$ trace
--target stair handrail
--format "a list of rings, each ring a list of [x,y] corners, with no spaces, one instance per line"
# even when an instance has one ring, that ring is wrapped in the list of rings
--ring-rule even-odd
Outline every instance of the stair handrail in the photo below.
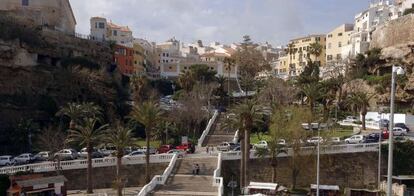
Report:
[[[218,154],[217,163],[217,167],[214,171],[213,178],[213,186],[218,187],[218,196],[222,196],[223,194],[223,188],[224,190],[223,181],[223,177],[221,177],[221,171],[222,157],[222,153],[220,153]]]
[[[164,171],[162,175],[158,175],[154,176],[152,180],[141,189],[137,196],[144,196],[148,195],[154,190],[157,185],[163,185],[171,174],[172,171],[176,163],[176,162],[178,155],[179,154],[174,154],[169,164],[165,170]]]
[[[203,143],[205,138],[209,133],[211,128],[217,117],[219,112],[217,111],[219,110],[214,110],[214,113],[212,117],[209,121],[207,125],[205,130],[203,132],[198,140],[198,142],[197,146],[200,148],[202,147],[202,143]]]

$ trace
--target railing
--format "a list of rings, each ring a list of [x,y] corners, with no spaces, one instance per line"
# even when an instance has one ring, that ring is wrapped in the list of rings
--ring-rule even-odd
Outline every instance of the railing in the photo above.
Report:
[[[233,139],[233,143],[238,143],[239,139],[239,130],[237,130],[234,135]]]
[[[369,144],[353,144],[343,145],[321,146],[320,149],[320,153],[323,154],[337,154],[348,153],[369,152],[374,152],[378,151],[378,143],[371,143]],[[237,151],[233,152],[223,152],[221,156],[222,161],[223,160],[237,160],[241,158],[241,153],[240,151]],[[308,154],[312,154],[316,153],[316,146],[313,146],[309,147],[302,147],[301,149],[301,153]],[[282,153],[277,156],[279,157],[286,157],[291,156],[293,152],[291,148],[287,148],[287,153]],[[252,159],[260,158],[256,155],[255,151],[251,151],[250,156],[251,160]]]
[[[210,130],[218,115],[218,110],[215,110],[213,115],[211,119],[209,121],[207,125],[205,130],[204,130],[202,134],[198,140],[198,147],[201,148],[205,138],[209,133]]]
[[[160,185],[165,184],[166,181],[170,175],[175,165],[178,155],[179,154],[174,154],[168,166],[164,171],[162,175],[158,175],[154,176],[152,180],[142,188],[138,194],[138,196],[144,196],[148,195],[154,190],[157,185]]]
[[[0,168],[0,174],[12,174],[18,172],[23,172],[30,171],[38,173],[39,172],[48,172],[52,171],[61,170],[82,169],[87,168],[87,159],[82,160],[60,161],[60,165],[58,162],[47,162],[17,166],[13,166]],[[102,158],[92,159],[92,167],[101,167],[116,166],[116,157],[108,157]],[[169,162],[173,158],[173,154],[160,154],[156,155],[150,155],[150,163],[162,163]],[[128,157],[122,158],[122,165],[145,164],[145,157],[143,154],[142,156]]]
[[[223,188],[224,190],[223,183],[223,179],[221,176],[220,178],[221,174],[222,153],[220,153],[218,154],[217,163],[217,167],[214,171],[213,180],[213,186],[218,187],[218,196],[222,196],[223,194]]]
[[[358,127],[362,127],[362,125],[360,124],[355,124],[354,121],[346,120],[342,120],[344,121],[340,121],[339,124],[343,126],[349,126]],[[371,121],[366,121],[365,124],[367,128],[373,129],[377,129],[381,128],[378,126],[380,125],[379,122]]]

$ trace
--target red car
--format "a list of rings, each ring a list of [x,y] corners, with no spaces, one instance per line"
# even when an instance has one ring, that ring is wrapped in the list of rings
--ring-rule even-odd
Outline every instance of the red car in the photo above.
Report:
[[[382,140],[389,139],[389,134],[388,130],[383,130],[382,133],[381,138]]]
[[[176,149],[180,150],[184,150],[185,151],[188,153],[194,153],[195,149],[194,145],[190,144],[192,143],[188,143],[186,144],[182,144],[178,146],[176,146]]]
[[[158,148],[158,153],[166,153],[171,150],[174,149],[172,145],[163,145]]]

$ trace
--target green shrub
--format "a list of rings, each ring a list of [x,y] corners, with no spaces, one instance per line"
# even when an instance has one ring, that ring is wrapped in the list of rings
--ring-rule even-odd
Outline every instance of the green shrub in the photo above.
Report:
[[[414,12],[414,8],[408,8],[410,9],[405,9],[403,13],[403,15],[413,14]]]

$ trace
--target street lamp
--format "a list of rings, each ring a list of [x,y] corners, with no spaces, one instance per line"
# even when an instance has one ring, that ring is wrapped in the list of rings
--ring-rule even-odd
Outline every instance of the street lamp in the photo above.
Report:
[[[387,196],[392,196],[392,181],[393,161],[393,135],[394,117],[395,87],[396,74],[397,75],[401,75],[405,74],[405,72],[402,67],[397,66],[393,66],[392,69],[391,89],[390,110],[389,134],[389,141],[388,158],[388,162],[387,183]]]

